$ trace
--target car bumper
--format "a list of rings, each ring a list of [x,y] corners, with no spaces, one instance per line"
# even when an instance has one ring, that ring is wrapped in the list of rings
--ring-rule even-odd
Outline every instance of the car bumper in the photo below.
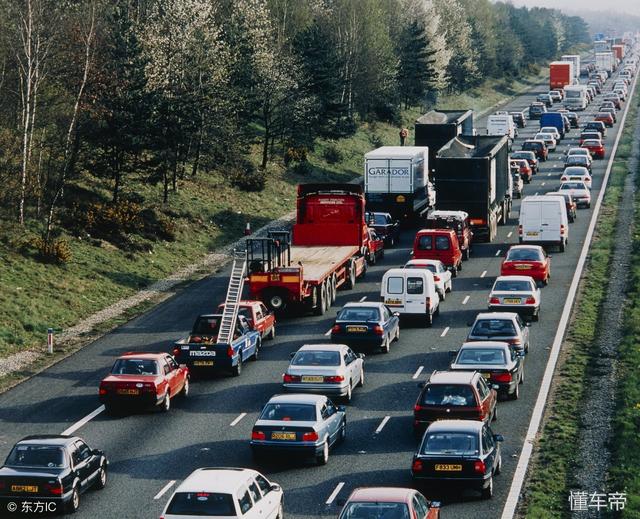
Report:
[[[263,442],[251,441],[250,444],[252,451],[254,455],[274,455],[283,454],[304,457],[313,457],[322,454],[324,445],[323,443],[317,444],[312,444],[297,442],[295,443],[285,444],[266,441]]]
[[[482,490],[488,487],[489,484],[490,474],[485,475],[481,477],[452,477],[429,475],[420,475],[422,474],[412,472],[412,478],[414,482],[419,483],[445,484],[449,487],[456,486],[466,488],[471,488],[475,490]]]
[[[107,407],[134,408],[144,408],[156,406],[162,402],[165,395],[158,395],[154,393],[148,393],[150,394],[134,395],[119,395],[115,394],[101,395],[99,401]]]
[[[587,207],[590,205],[591,201],[590,199],[574,199],[578,208],[581,207]]]
[[[506,312],[515,312],[522,316],[527,316],[529,317],[535,315],[538,311],[539,307],[534,305],[509,305],[507,304],[495,305],[496,304],[487,306],[489,311]]]
[[[229,370],[236,366],[238,362],[238,356],[234,357],[233,359],[226,356],[220,357],[198,359],[189,357],[175,359],[181,364],[186,364],[190,372],[196,371],[203,372],[207,371],[211,372],[223,370]],[[201,363],[208,363],[213,362],[213,364],[203,364]]]
[[[333,343],[340,344],[346,344],[352,347],[367,347],[372,348],[381,347],[384,341],[383,336],[379,336],[363,335],[359,336],[355,334],[332,334],[331,339]]]
[[[343,396],[347,395],[349,385],[347,381],[344,385],[332,384],[315,384],[293,383],[283,383],[283,390],[286,392],[319,394],[338,396]]]

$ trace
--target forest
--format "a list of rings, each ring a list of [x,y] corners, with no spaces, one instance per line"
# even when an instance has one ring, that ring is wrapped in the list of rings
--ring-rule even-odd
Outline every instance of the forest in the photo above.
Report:
[[[517,77],[590,39],[584,20],[549,9],[529,9],[487,0],[0,0],[0,226],[27,230],[35,237],[31,243],[42,261],[65,262],[70,257],[64,236],[91,233],[124,247],[123,233],[139,233],[161,241],[175,239],[171,202],[179,186],[214,171],[222,171],[228,182],[239,190],[260,191],[268,180],[269,165],[275,163],[304,178],[308,155],[318,138],[338,139],[352,135],[363,121],[397,122],[406,107],[434,107],[442,94],[465,91],[491,78]],[[155,189],[154,203],[139,193],[142,187]]]

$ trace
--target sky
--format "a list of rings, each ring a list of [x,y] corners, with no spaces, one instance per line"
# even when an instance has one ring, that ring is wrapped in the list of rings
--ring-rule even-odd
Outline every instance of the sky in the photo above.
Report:
[[[574,12],[583,9],[587,9],[596,11],[600,10],[624,12],[640,16],[640,0],[506,0],[517,6],[542,7],[557,8],[561,10],[566,10]]]

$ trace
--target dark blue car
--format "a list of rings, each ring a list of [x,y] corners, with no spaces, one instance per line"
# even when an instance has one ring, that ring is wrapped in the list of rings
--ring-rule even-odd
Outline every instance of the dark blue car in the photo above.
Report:
[[[399,320],[399,314],[392,311],[382,303],[368,302],[353,302],[346,305],[340,310],[331,332],[331,338],[334,343],[346,344],[354,348],[362,347],[378,349],[384,353],[389,353],[391,342],[398,340],[400,335]]]

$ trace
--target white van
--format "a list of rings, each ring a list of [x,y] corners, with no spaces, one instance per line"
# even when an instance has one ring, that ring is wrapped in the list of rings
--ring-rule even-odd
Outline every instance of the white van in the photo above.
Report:
[[[490,115],[487,119],[487,135],[498,136],[506,135],[512,141],[517,137],[517,129],[512,116],[510,115],[500,115]]]
[[[439,315],[439,298],[432,272],[425,269],[410,269],[394,268],[389,270],[384,274],[381,285],[381,297],[386,306],[403,315],[414,316],[424,316],[429,327],[433,322],[433,317]]]
[[[557,245],[560,252],[564,252],[568,239],[569,229],[565,201],[562,197],[534,196],[526,196],[521,203],[519,222],[519,243],[524,244]]]

